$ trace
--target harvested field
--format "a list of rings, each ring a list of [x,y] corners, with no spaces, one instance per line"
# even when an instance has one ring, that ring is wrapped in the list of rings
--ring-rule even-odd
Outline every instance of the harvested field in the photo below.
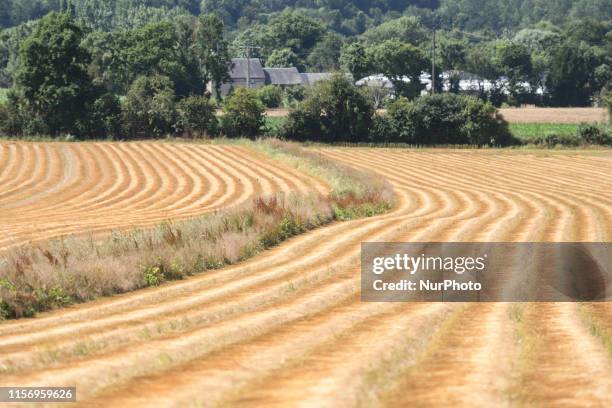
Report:
[[[0,142],[0,249],[25,242],[79,232],[107,232],[112,229],[151,225],[167,219],[187,218],[246,202],[256,196],[286,191],[324,190],[322,183],[303,176],[294,170],[256,155],[241,147],[147,143],[24,143]]]
[[[608,241],[612,238],[612,152],[530,152],[320,148],[320,153],[355,167],[373,169],[394,184],[397,206],[386,215],[334,224],[294,238],[244,263],[170,284],[43,314],[34,319],[0,323],[0,386],[77,385],[78,403],[67,406],[99,407],[200,406],[434,406],[607,406],[612,396],[612,361],[600,336],[593,334],[577,304],[531,304],[361,303],[359,297],[359,243],[366,241]],[[135,176],[99,184],[120,185],[97,200],[84,189],[51,202],[56,210],[36,214],[64,177],[51,172],[28,183],[26,174],[45,173],[33,163],[16,175],[14,162],[36,162],[27,156],[44,157],[49,150],[90,151],[99,145],[16,145],[2,145],[2,158],[10,151],[21,151],[21,160],[0,161],[0,191],[12,191],[13,199],[0,201],[17,215],[19,211],[10,205],[24,199],[30,217],[54,214],[67,202],[75,229],[102,207],[122,208],[109,197],[146,178],[142,173],[167,175],[152,178],[146,193],[125,197],[133,213],[144,207],[157,217],[179,216],[237,202],[260,190],[308,188],[312,182],[233,146],[103,144],[108,153],[89,157],[106,157],[132,150],[137,157],[126,155]],[[612,309],[607,303],[589,306],[589,316],[605,328],[610,328]],[[224,181],[235,186],[205,202],[197,198]],[[199,188],[167,180],[180,169],[188,180],[201,179]],[[95,161],[83,160],[75,171],[87,178]],[[195,189],[201,192],[181,201],[179,196]],[[120,215],[100,227],[122,224]],[[144,160],[144,153],[153,153],[164,160]],[[29,202],[26,187],[40,192]],[[191,158],[188,163],[177,162],[183,154]],[[182,202],[182,210],[167,203]],[[163,210],[160,200],[175,211]],[[127,218],[129,224],[144,220]]]
[[[550,108],[528,107],[520,108],[503,108],[499,110],[506,120],[511,123],[593,123],[597,122],[606,124],[608,115],[606,108],[596,108],[592,107],[580,108]]]

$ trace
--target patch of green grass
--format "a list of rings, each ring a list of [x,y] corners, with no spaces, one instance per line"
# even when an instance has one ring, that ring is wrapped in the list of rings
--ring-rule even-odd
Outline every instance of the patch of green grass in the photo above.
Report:
[[[283,126],[286,121],[286,117],[266,117],[265,123],[267,130],[268,128],[268,133],[272,134],[273,135],[277,135],[279,130],[281,126]]]
[[[580,124],[568,123],[510,123],[509,126],[511,133],[518,139],[522,141],[528,142],[538,137],[551,134],[567,136],[575,135]]]

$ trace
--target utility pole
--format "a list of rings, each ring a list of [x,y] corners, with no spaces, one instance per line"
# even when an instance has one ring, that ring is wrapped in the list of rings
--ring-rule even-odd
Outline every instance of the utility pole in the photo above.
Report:
[[[431,93],[435,95],[435,59],[436,53],[435,55],[436,45],[436,29],[434,26],[433,31],[432,51],[432,55],[431,59],[432,63],[431,78]]]
[[[246,50],[247,60],[247,89],[251,88],[250,87],[250,47],[247,46]]]
[[[250,60],[251,50],[254,49],[258,49],[262,47],[258,47],[245,44],[246,45],[242,45],[239,47],[245,49],[247,66],[247,75],[246,82],[247,82],[246,87],[250,89],[250,78],[251,74],[250,69]]]

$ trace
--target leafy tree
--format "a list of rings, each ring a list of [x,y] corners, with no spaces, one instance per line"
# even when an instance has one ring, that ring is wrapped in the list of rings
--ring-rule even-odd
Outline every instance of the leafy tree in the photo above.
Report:
[[[391,141],[422,145],[466,144],[483,145],[509,145],[512,141],[507,124],[491,104],[475,98],[446,93],[442,94],[428,95],[411,102],[405,98],[400,98],[389,106],[388,113],[389,126],[392,131]]]
[[[526,92],[521,83],[529,81],[533,73],[533,69],[531,55],[525,46],[507,41],[500,41],[495,44],[495,62],[498,64],[500,72],[508,78],[508,89],[514,101],[518,103],[519,94]]]
[[[82,29],[69,14],[51,13],[40,20],[33,33],[22,43],[20,54],[21,64],[16,76],[17,85],[27,102],[27,108],[35,115],[40,117],[48,127],[49,132],[55,135],[62,132],[78,132],[88,114],[88,110],[96,96],[92,81],[87,72],[87,66],[90,61],[90,54],[80,45],[84,35]]]
[[[420,50],[412,45],[394,40],[389,40],[368,49],[368,53],[373,65],[393,83],[396,94],[410,98],[415,98],[419,96],[423,86],[420,80],[420,75],[428,66],[428,61]]]
[[[278,108],[282,102],[283,98],[283,90],[281,87],[273,85],[267,85],[262,87],[257,90],[257,97],[265,107],[270,108]]]
[[[173,133],[177,117],[173,84],[168,77],[156,75],[154,76],[141,76],[135,80],[125,98],[122,109],[123,125],[125,134],[130,138],[158,138]]]
[[[203,93],[204,83],[198,62],[189,51],[186,44],[182,43],[173,24],[165,22],[148,25],[140,29],[110,33],[94,33],[87,38],[86,45],[93,55],[93,61],[91,70],[95,75],[96,79],[110,91],[124,94],[136,77],[141,76],[161,75],[166,76],[172,81],[177,95],[185,96],[191,93]]]
[[[306,59],[306,63],[309,70],[316,72],[324,72],[337,71],[340,67],[339,61],[344,41],[343,37],[335,33],[331,32],[325,35],[322,40],[317,43],[311,50]]]
[[[545,51],[551,47],[559,44],[561,40],[561,36],[557,33],[553,31],[537,28],[526,28],[517,32],[513,39],[513,42],[525,46],[532,53],[536,52],[540,53]]]
[[[255,90],[239,87],[227,96],[224,102],[223,109],[222,124],[223,132],[230,137],[254,137],[260,134],[265,124],[265,108],[258,99]]]
[[[195,27],[193,37],[193,43],[190,49],[195,55],[199,63],[201,78],[205,83],[212,82],[217,95],[222,83],[226,81],[229,77],[229,67],[231,63],[231,59],[227,42],[223,36],[223,23],[217,16],[206,14],[200,16]]]
[[[554,104],[561,106],[583,106],[589,103],[589,99],[594,90],[590,88],[598,62],[591,48],[584,44],[578,45],[571,43],[564,43],[552,49],[551,56],[551,63],[547,77],[546,84],[550,92]]]
[[[492,43],[484,43],[469,48],[466,57],[466,70],[483,80],[479,80],[480,96],[483,100],[487,98],[496,106],[500,106],[504,100],[503,87],[500,80],[502,73],[501,69],[495,58],[495,49]],[[491,85],[491,89],[487,92],[485,88],[483,79],[489,81]]]
[[[258,24],[242,32],[235,38],[233,46],[235,55],[241,55],[242,51],[240,47],[245,43],[262,47],[252,57],[262,57],[265,61],[275,53],[273,61],[280,59],[284,63],[286,59],[295,60],[294,54],[300,61],[292,64],[299,67],[304,67],[306,58],[311,51],[324,36],[326,30],[321,23],[302,14],[297,12],[286,11],[278,14],[271,18],[267,24]],[[293,54],[289,54],[282,49],[289,49]]]
[[[366,76],[371,73],[373,68],[365,48],[361,43],[356,42],[343,47],[340,59],[340,63],[343,69],[344,69],[352,74],[355,80],[358,80]]]
[[[208,98],[204,96],[190,96],[178,102],[177,106],[178,116],[177,127],[176,131],[190,137],[215,136],[218,131],[218,122],[215,114],[216,108],[215,104]]]
[[[418,17],[412,16],[404,16],[397,19],[390,20],[383,23],[364,32],[362,36],[367,44],[378,44],[385,41],[392,40],[408,43],[416,46],[425,42],[429,37],[427,32],[421,23]]]
[[[297,67],[299,71],[304,69],[301,59],[289,48],[284,48],[273,51],[270,55],[266,60],[266,67],[277,67],[281,68],[288,67]]]
[[[282,131],[284,136],[293,140],[305,140],[331,142],[338,141],[356,142],[367,140],[369,129],[372,123],[374,111],[372,103],[345,75],[337,74],[329,80],[318,82],[312,91],[304,101],[300,103],[296,109],[290,112],[287,122]]]
[[[122,130],[122,113],[120,99],[115,95],[110,93],[106,93],[96,100],[93,105],[90,117],[91,117],[90,128],[88,132],[89,135],[100,138],[103,137],[120,137]]]

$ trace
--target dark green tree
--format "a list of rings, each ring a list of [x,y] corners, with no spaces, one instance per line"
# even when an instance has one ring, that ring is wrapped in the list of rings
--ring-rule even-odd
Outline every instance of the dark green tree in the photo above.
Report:
[[[351,73],[356,81],[370,74],[373,68],[365,48],[362,44],[357,42],[358,43],[353,43],[343,47],[340,59],[340,63],[343,69]]]
[[[282,131],[283,135],[289,139],[331,142],[337,141],[358,142],[367,140],[374,113],[374,108],[369,98],[344,75],[336,74],[331,80],[318,82],[306,99],[300,103],[296,109],[290,112],[287,122]]]
[[[21,65],[16,76],[17,85],[23,94],[29,110],[45,122],[50,133],[55,135],[65,132],[78,132],[89,113],[90,108],[96,96],[87,68],[91,58],[89,53],[80,45],[85,33],[70,15],[53,12],[41,19],[35,30],[22,44],[20,53]]]
[[[387,77],[388,77],[394,86],[396,94],[410,98],[415,98],[419,96],[421,91],[424,87],[420,80],[421,73],[427,69],[429,65],[429,61],[419,49],[412,45],[394,40],[389,40],[368,49],[369,57],[374,67]]]
[[[591,48],[585,44],[579,45],[570,42],[566,42],[554,48],[551,53],[551,63],[546,81],[553,103],[560,106],[583,106],[589,104],[589,99],[594,90],[590,87],[595,73],[595,69],[598,65],[598,61]]]
[[[217,95],[221,84],[229,78],[229,71],[231,60],[227,42],[224,38],[223,33],[224,28],[221,19],[216,16],[208,14],[204,14],[199,17],[194,31],[194,36],[191,50],[195,55],[199,63],[202,80],[206,83],[211,82]]]
[[[495,63],[497,63],[501,73],[508,78],[508,90],[513,101],[516,103],[520,102],[519,98],[520,94],[528,92],[528,89],[524,89],[522,83],[527,82],[532,78],[533,70],[531,55],[528,49],[523,45],[507,41],[500,41],[495,44]]]
[[[266,60],[266,67],[277,67],[281,68],[288,67],[296,67],[300,70],[303,70],[302,60],[289,48],[284,48],[273,51],[270,55]]]
[[[172,80],[167,77],[159,75],[154,76],[141,76],[135,80],[126,96],[122,106],[122,117],[124,132],[129,138],[159,138],[174,132],[174,126],[177,120],[177,114]]]
[[[223,109],[223,115],[221,119],[223,132],[230,137],[249,137],[253,138],[261,133],[265,124],[265,108],[258,98],[255,90],[239,87],[227,96],[224,102]]]

